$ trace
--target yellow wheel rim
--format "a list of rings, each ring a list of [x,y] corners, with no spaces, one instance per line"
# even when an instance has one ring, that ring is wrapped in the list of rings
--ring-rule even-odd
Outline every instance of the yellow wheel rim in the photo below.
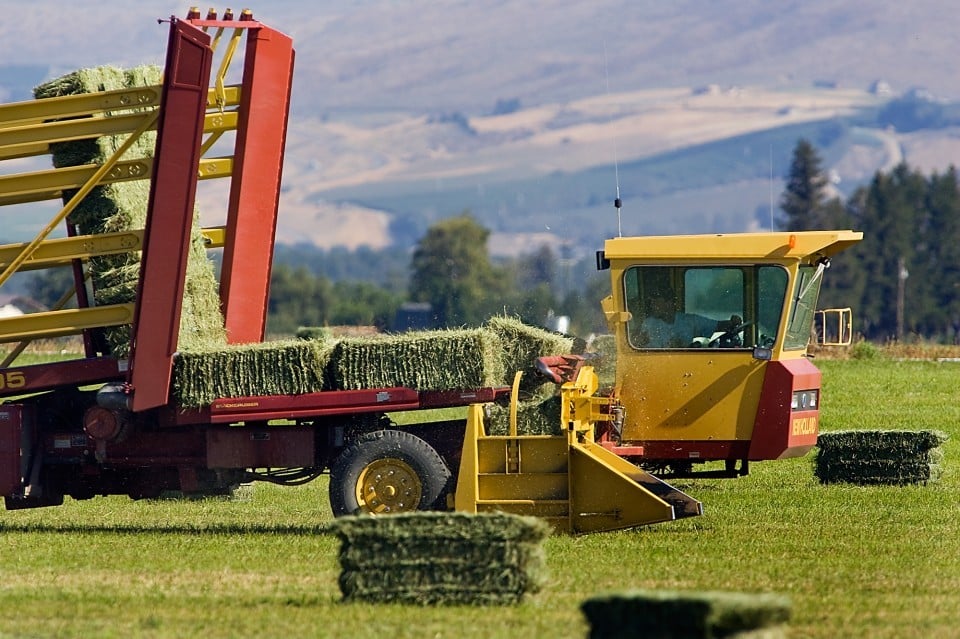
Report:
[[[384,458],[372,462],[364,468],[358,480],[356,490],[357,502],[361,511],[372,514],[383,514],[416,511],[422,495],[422,482],[411,466],[402,460],[391,458]]]

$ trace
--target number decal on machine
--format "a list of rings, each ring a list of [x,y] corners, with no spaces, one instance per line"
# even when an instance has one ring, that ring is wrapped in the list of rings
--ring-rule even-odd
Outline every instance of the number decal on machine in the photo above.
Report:
[[[22,388],[26,385],[26,381],[24,373],[19,371],[0,372],[0,390]]]

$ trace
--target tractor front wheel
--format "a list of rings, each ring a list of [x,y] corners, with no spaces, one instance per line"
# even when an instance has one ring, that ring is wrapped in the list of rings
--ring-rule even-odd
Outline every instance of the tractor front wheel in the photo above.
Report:
[[[331,465],[329,496],[334,516],[364,513],[380,515],[421,510],[444,509],[451,473],[441,457],[428,443],[412,434],[396,430],[379,430],[362,435],[345,447]]]

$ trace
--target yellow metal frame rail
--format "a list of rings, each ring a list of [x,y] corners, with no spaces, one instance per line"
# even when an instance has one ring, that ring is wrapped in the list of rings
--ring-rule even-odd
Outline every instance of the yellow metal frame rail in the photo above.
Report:
[[[129,231],[69,237],[44,241],[35,251],[32,256],[20,266],[21,271],[68,266],[75,259],[85,260],[90,258],[140,250],[142,246],[143,230]],[[5,268],[27,247],[26,243],[0,245],[0,268]],[[210,227],[202,230],[207,248],[219,248],[223,246],[225,238],[225,227]]]
[[[28,172],[0,176],[0,206],[59,199],[71,190],[77,191],[31,242],[0,246],[0,289],[15,272],[65,266],[76,260],[86,260],[92,257],[141,250],[144,231],[91,235],[48,240],[48,236],[96,186],[131,180],[152,179],[153,158],[119,159],[143,133],[156,127],[162,88],[158,85],[87,94],[64,96],[0,105],[0,161],[48,154],[51,144],[110,135],[129,135],[118,150],[104,163]],[[0,319],[0,343],[21,341],[21,347],[32,339],[77,334],[87,329],[131,323],[133,316],[133,304],[124,304],[89,308],[51,311]],[[224,132],[237,129],[238,115],[234,109],[240,105],[240,86],[225,86],[224,79],[230,62],[227,58],[221,66],[216,87],[209,90],[207,100],[208,108],[217,109],[205,115],[203,153],[208,152]],[[233,157],[202,158],[198,170],[199,180],[232,176],[234,165]],[[204,229],[208,248],[222,247],[225,239],[224,228]],[[231,40],[238,42],[240,30]],[[64,295],[63,304],[73,295]],[[229,58],[237,42],[232,42]]]
[[[69,309],[26,314],[21,316],[0,319],[0,343],[7,343],[65,336],[78,334],[87,329],[122,325],[132,323],[134,304],[124,304],[100,306],[80,309]]]
[[[816,311],[817,325],[817,340],[820,345],[827,346],[849,346],[852,342],[852,311],[850,307],[842,308],[821,309]]]
[[[0,364],[0,369],[8,367],[30,341],[40,338],[49,338],[77,334],[86,329],[120,325],[130,323],[133,317],[133,304],[102,306],[89,308],[60,310],[75,293],[69,290],[51,311],[31,313],[27,315],[0,319],[0,343],[21,342],[19,346]],[[143,238],[143,230],[73,237],[50,240],[42,243],[29,259],[20,267],[21,271],[69,265],[74,260],[140,250]],[[224,227],[211,227],[202,230],[207,248],[221,248],[225,239]],[[21,253],[25,244],[0,245],[0,268],[4,268]]]

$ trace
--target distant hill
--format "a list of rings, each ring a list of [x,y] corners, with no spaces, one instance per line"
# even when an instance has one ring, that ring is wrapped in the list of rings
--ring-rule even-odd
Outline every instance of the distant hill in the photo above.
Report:
[[[321,246],[413,242],[432,220],[469,208],[496,233],[498,250],[513,251],[537,241],[556,241],[586,248],[610,232],[657,233],[742,230],[770,225],[795,138],[805,134],[820,148],[841,192],[848,192],[878,169],[902,159],[933,171],[960,159],[960,143],[949,121],[890,127],[878,114],[891,101],[920,86],[929,92],[928,105],[960,100],[960,76],[954,68],[954,22],[943,2],[888,3],[866,0],[773,3],[756,0],[680,1],[642,4],[625,0],[533,0],[526,2],[272,0],[252,8],[256,17],[293,35],[298,52],[279,241],[310,240]],[[187,6],[174,2],[132,3],[112,12],[91,0],[40,0],[8,6],[0,29],[0,98],[25,99],[34,84],[77,67],[162,61],[166,30],[156,19],[185,13]],[[214,188],[200,193],[203,210],[216,210],[224,195]],[[626,203],[619,224],[611,203],[618,187]]]

